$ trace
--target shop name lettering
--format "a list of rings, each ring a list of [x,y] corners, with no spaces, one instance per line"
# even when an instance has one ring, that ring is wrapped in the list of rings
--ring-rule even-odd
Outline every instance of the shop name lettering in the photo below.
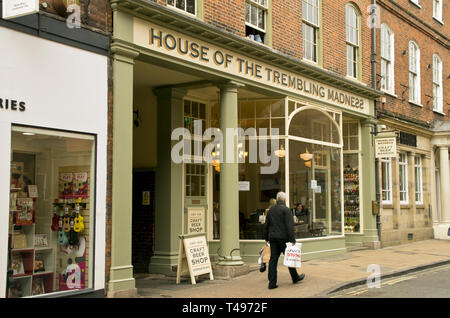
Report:
[[[201,264],[204,264],[208,262],[208,258],[205,254],[205,248],[203,247],[199,247],[197,248],[191,248],[189,251],[192,257],[191,263],[193,267],[194,266]]]
[[[22,112],[26,110],[26,103],[23,101],[14,100],[8,99],[0,98],[0,109],[2,109],[16,111],[18,110]]]
[[[307,80],[269,68],[269,67],[254,63],[221,51],[217,50],[210,54],[210,48],[206,46],[177,37],[169,33],[165,34],[161,31],[157,31],[151,27],[150,32],[150,44],[162,47],[169,51],[176,51],[181,55],[185,55],[203,62],[210,62],[211,60],[218,66],[223,66],[226,70],[234,63],[238,62],[238,72],[246,76],[250,76],[257,80],[263,80],[305,93],[321,99],[326,99],[332,102],[352,107],[358,109],[364,109],[364,99],[349,95]]]
[[[191,219],[190,227],[190,231],[193,232],[202,232],[203,230],[202,224],[201,222],[202,220],[198,218],[199,219]]]

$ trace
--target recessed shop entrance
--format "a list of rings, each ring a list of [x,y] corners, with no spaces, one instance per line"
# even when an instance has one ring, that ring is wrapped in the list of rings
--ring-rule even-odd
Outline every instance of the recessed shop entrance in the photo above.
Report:
[[[135,273],[150,272],[162,272],[175,269],[179,241],[177,236],[200,230],[206,232],[208,240],[220,239],[220,212],[218,204],[218,197],[219,188],[215,186],[220,184],[220,166],[215,163],[207,163],[194,152],[195,143],[199,143],[199,148],[203,151],[208,142],[201,139],[207,128],[220,128],[220,79],[201,76],[190,70],[178,69],[171,65],[160,66],[148,61],[135,61],[134,69],[133,104],[133,235],[133,265]],[[185,128],[191,136],[192,153],[188,156],[191,161],[180,164],[174,162],[171,151],[174,142],[171,138],[174,128]],[[238,87],[238,103],[255,103],[271,99],[281,100],[282,96],[268,96],[261,92],[248,87]],[[267,119],[257,120],[257,125],[266,125]],[[278,120],[279,124],[284,124],[284,120]],[[200,129],[195,124],[201,123]]]

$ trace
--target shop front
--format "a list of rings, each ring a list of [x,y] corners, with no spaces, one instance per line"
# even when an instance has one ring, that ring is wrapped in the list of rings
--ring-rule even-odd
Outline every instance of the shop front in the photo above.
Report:
[[[0,167],[3,178],[0,187],[2,210],[0,218],[0,297],[38,297],[47,296],[58,297],[98,291],[102,294],[105,287],[106,161],[107,133],[107,57],[9,29],[0,26],[0,37],[8,47],[0,52],[0,115],[1,144]]]
[[[206,234],[211,256],[218,266],[236,266],[256,261],[264,242],[262,234],[266,212],[278,191],[287,192],[287,206],[292,209],[297,240],[304,244],[304,259],[343,253],[348,245],[371,245],[378,241],[375,217],[372,213],[372,202],[375,198],[373,138],[371,133],[374,125],[373,100],[379,93],[361,84],[348,80],[316,67],[278,54],[265,47],[209,27],[203,23],[169,9],[148,3],[133,3],[122,2],[113,4],[116,32],[112,46],[114,57],[114,101],[115,135],[126,136],[119,141],[124,147],[133,147],[133,151],[114,153],[112,171],[123,171],[115,181],[122,195],[113,198],[113,225],[117,225],[117,238],[131,240],[126,231],[130,224],[114,222],[114,200],[130,207],[131,170],[152,169],[155,173],[153,253],[149,263],[149,272],[167,273],[175,270],[178,262],[179,235],[200,231]],[[119,260],[111,266],[129,268],[130,264]],[[139,125],[131,123],[133,114]],[[117,212],[117,218],[126,219]]]

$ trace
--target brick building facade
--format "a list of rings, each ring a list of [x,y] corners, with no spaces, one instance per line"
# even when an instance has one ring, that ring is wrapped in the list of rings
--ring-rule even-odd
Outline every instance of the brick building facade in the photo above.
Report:
[[[448,176],[445,177],[445,164],[441,165],[438,158],[445,159],[445,153],[448,148],[449,94],[447,75],[445,70],[449,70],[449,29],[447,24],[449,8],[447,1],[404,1],[377,1],[380,11],[380,27],[377,31],[377,88],[386,92],[384,101],[378,104],[379,123],[386,126],[385,131],[395,131],[398,137],[398,157],[382,164],[380,173],[382,180],[381,188],[382,212],[382,244],[386,246],[411,241],[436,237],[446,238],[436,227],[449,221],[444,203],[441,199],[448,190]],[[441,178],[436,178],[440,171],[444,166],[444,172]],[[442,6],[436,9],[435,5]]]

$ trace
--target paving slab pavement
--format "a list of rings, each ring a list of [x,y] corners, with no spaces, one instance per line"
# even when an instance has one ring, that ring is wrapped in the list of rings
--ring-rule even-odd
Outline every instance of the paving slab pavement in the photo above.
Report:
[[[301,282],[295,285],[291,282],[287,267],[278,265],[278,289],[268,290],[267,270],[261,274],[258,264],[250,264],[250,273],[228,280],[218,280],[210,281],[208,275],[199,277],[196,285],[192,285],[189,277],[182,278],[181,283],[177,285],[175,276],[170,276],[146,274],[139,274],[135,276],[139,297],[148,298],[293,298],[326,297],[330,292],[365,283],[371,272],[367,271],[369,264],[376,264],[380,266],[381,277],[392,277],[405,273],[429,267],[450,263],[450,241],[440,240],[426,240],[407,244],[377,249],[354,249],[342,254],[303,262],[302,268],[297,271],[306,273],[306,278]]]

